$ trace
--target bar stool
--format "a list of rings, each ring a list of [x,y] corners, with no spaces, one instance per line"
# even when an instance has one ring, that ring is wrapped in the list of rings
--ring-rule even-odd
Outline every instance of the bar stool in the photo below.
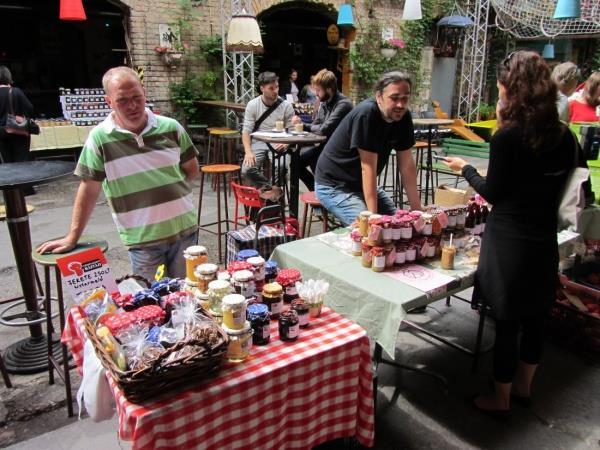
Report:
[[[227,199],[227,186],[235,177],[235,181],[239,182],[240,178],[240,174],[241,166],[232,164],[212,164],[203,166],[200,169],[201,173],[198,209],[198,218],[197,220],[198,228],[213,234],[216,234],[218,238],[218,244],[219,262],[222,261],[222,238],[223,234],[221,225],[224,223],[228,232],[229,230],[229,224],[234,222],[229,219]],[[205,174],[214,175],[216,182],[217,210],[217,221],[205,224],[201,224],[202,209],[204,185]],[[221,214],[221,192],[223,192],[223,199],[225,207],[225,219],[223,220]],[[217,225],[217,232],[207,229],[207,227]],[[223,189],[221,190],[221,183]]]
[[[311,225],[313,221],[314,213],[314,208],[320,208],[322,212],[322,217],[317,220],[323,222],[323,231],[324,233],[328,231],[328,216],[327,211],[322,205],[316,196],[314,191],[309,191],[311,192],[306,192],[300,195],[300,199],[304,204],[303,215],[302,219],[301,232],[301,238],[305,237],[306,226],[308,221],[308,236],[310,236]],[[308,219],[308,214],[310,208],[310,219]]]
[[[83,235],[79,240],[75,248],[69,252],[60,254],[41,254],[34,250],[32,252],[32,258],[34,262],[44,267],[44,279],[45,289],[44,308],[46,312],[46,321],[48,341],[48,356],[49,384],[54,384],[54,369],[58,374],[65,384],[68,413],[69,417],[73,417],[73,412],[69,359],[66,345],[61,343],[62,353],[62,368],[52,352],[54,342],[60,342],[60,336],[65,326],[65,319],[64,304],[61,273],[56,262],[57,259],[84,251],[93,248],[98,247],[104,252],[108,250],[108,245],[107,241],[96,237]],[[56,300],[58,304],[60,331],[56,340],[53,336],[56,331],[52,323],[52,312],[51,310],[52,300]],[[50,270],[54,266],[57,294],[55,299],[51,295]]]
[[[232,164],[233,152],[234,145],[240,137],[240,133],[236,130],[228,128],[216,127],[208,128],[209,134],[207,160],[207,164],[221,163]],[[227,147],[227,151],[225,153],[225,147]]]

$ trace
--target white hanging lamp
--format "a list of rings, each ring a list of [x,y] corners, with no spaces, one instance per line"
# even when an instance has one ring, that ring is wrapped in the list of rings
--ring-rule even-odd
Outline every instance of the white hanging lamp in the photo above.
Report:
[[[258,53],[263,53],[264,49],[259,27],[256,19],[253,15],[249,14],[243,9],[240,13],[232,16],[227,33],[226,46],[227,51],[239,52],[240,51]]]
[[[402,18],[404,20],[417,20],[422,19],[422,15],[421,2],[420,0],[406,0],[403,11]]]

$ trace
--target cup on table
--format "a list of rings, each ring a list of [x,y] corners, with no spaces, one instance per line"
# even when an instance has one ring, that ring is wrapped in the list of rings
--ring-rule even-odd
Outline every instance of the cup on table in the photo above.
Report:
[[[281,120],[279,120],[275,122],[275,126],[277,131],[283,131],[284,129],[284,122]]]
[[[303,125],[303,123],[296,123],[294,126],[294,131],[297,132],[302,132],[304,130]]]
[[[453,246],[446,246],[442,248],[441,261],[441,268],[447,270],[452,270],[454,267],[454,260],[456,252],[456,248]]]

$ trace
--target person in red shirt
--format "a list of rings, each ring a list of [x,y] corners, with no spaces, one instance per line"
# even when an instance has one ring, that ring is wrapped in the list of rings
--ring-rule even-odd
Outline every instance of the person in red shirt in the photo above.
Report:
[[[600,104],[600,72],[597,71],[592,74],[585,83],[584,90],[581,98],[573,100],[569,103],[569,118],[570,122],[595,122],[600,120],[597,114],[597,109]]]

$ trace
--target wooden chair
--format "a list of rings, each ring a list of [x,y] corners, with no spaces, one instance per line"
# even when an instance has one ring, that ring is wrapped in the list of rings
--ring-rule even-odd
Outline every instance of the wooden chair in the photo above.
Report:
[[[310,236],[311,225],[313,221],[314,212],[315,208],[320,208],[322,213],[320,220],[323,224],[323,231],[324,233],[328,231],[328,217],[327,210],[322,205],[316,196],[314,190],[300,195],[300,199],[304,204],[300,237],[303,238],[305,237],[307,222],[308,224],[308,236]],[[308,214],[310,207],[310,218]]]
[[[240,185],[232,181],[231,185],[235,200],[234,221],[234,229],[238,229],[238,224],[239,220],[245,220],[247,225],[250,221],[254,221],[254,217],[253,211],[255,212],[259,209],[265,206],[265,201],[260,196],[259,190],[253,187]],[[240,204],[244,206],[244,215],[239,216],[239,206]]]

